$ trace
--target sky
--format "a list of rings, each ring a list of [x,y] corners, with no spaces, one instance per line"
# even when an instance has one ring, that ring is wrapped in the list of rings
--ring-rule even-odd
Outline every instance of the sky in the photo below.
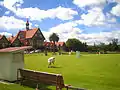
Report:
[[[120,0],[0,0],[0,34],[5,35],[8,37],[12,35],[16,35],[16,33],[20,30],[25,30],[25,24],[28,18],[30,24],[30,28],[40,28],[40,29],[48,42],[49,41],[49,37],[53,32],[58,34],[59,38],[60,38],[59,41],[66,41],[70,38],[76,38],[83,42],[87,42],[88,45],[93,45],[94,43],[98,44],[102,42],[108,44],[111,40],[115,38],[119,40],[120,43]]]

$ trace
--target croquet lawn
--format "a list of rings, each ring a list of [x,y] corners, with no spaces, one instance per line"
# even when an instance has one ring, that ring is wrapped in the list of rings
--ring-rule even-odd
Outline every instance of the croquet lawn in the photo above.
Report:
[[[48,56],[44,56],[40,54],[26,54],[25,57],[25,68],[34,70],[47,72],[54,73],[62,74],[63,75],[65,84],[70,84],[77,87],[85,88],[91,90],[120,90],[120,54],[103,54],[99,55],[93,54],[83,54],[79,57],[81,58],[76,58],[76,56],[74,55],[56,55],[55,57],[56,59],[55,64],[55,68],[48,68],[48,64],[47,59],[53,55],[49,54]],[[33,90],[35,89],[19,86],[21,85],[14,84],[16,85],[11,84],[9,85],[0,83],[0,90]],[[54,86],[53,88],[52,86],[52,90],[55,90]],[[22,89],[19,89],[20,88]]]

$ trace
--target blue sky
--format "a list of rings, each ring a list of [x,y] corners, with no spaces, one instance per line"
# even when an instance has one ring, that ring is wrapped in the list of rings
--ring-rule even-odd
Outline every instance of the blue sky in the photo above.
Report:
[[[25,30],[25,24],[28,17],[28,19],[30,24],[30,28],[34,28],[39,27],[43,33],[46,38],[47,41],[48,39],[50,34],[54,32],[58,34],[60,38],[60,41],[65,41],[69,38],[76,38],[80,40],[89,44],[93,44],[94,42],[98,44],[101,42],[108,43],[111,39],[115,38],[120,39],[120,0],[3,0],[5,1],[0,1],[0,34],[3,34],[7,36],[15,35],[19,30]]]

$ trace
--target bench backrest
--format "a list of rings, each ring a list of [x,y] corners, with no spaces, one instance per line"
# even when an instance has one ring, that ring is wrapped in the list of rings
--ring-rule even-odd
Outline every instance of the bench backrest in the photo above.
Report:
[[[64,87],[64,82],[63,78],[61,74],[55,74],[43,72],[39,72],[25,69],[19,69],[20,74],[21,78],[22,78],[35,81],[42,82],[43,83],[55,85],[59,85],[60,87]]]

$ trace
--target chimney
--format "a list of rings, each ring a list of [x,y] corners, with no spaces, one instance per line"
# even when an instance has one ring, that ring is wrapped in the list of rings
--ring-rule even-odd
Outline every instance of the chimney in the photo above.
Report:
[[[29,22],[27,18],[26,26],[26,30],[29,30]]]

